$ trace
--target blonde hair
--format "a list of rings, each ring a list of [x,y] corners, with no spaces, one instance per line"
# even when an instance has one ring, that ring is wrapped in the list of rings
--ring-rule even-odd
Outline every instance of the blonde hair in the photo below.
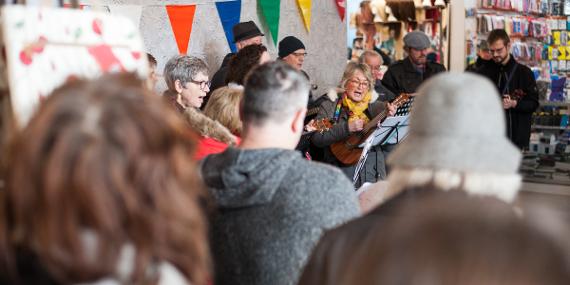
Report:
[[[424,168],[394,168],[388,177],[388,191],[384,197],[388,199],[394,196],[403,190],[410,187],[415,187],[430,184],[442,191],[461,190],[471,194],[495,197],[509,203],[514,201],[521,186],[521,176],[515,173],[511,174],[464,172],[449,170],[440,170]]]
[[[373,90],[374,82],[375,82],[372,75],[370,67],[366,64],[362,63],[349,62],[351,63],[348,63],[344,71],[340,84],[339,88],[345,89],[346,84],[348,80],[349,80],[355,75],[356,71],[361,71],[369,82],[368,89],[369,91]]]
[[[217,88],[211,95],[208,102],[204,110],[204,114],[212,119],[217,121],[229,130],[233,134],[240,135],[242,131],[242,122],[239,115],[239,105],[243,95],[243,91],[239,89],[227,87]]]

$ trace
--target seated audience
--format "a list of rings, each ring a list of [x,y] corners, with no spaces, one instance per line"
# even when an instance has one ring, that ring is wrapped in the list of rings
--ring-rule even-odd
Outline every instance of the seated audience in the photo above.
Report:
[[[242,123],[239,114],[239,107],[243,94],[243,90],[227,87],[222,87],[215,90],[210,96],[210,98],[204,110],[204,115],[219,123],[223,126],[236,137],[236,144],[239,144],[239,137],[242,131]],[[209,137],[203,137],[198,144],[197,151],[195,157],[197,159],[201,159],[207,155],[222,152],[228,147],[228,145]]]
[[[237,137],[221,124],[202,113],[199,109],[209,89],[210,82],[208,80],[207,66],[203,61],[195,57],[184,55],[178,55],[169,60],[165,66],[164,75],[169,90],[165,91],[164,97],[183,115],[191,129],[201,136],[202,141],[206,140],[210,143],[208,144],[200,144],[197,152],[194,158],[199,159],[210,153],[215,153],[216,150],[208,149],[211,143],[216,145],[218,149],[237,144]]]
[[[376,116],[387,108],[389,116],[395,114],[395,108],[390,104],[378,101],[371,90],[374,82],[370,69],[366,64],[349,63],[344,72],[340,85],[342,89],[342,93],[332,92],[327,93],[328,100],[322,101],[316,119],[329,118],[335,125],[328,131],[315,133],[311,138],[312,142],[319,147],[325,148],[323,161],[341,168],[347,177],[352,180],[357,164],[345,165],[334,156],[329,147],[333,144],[347,139],[350,135],[361,131],[366,124]],[[359,178],[354,185],[359,188],[364,182],[374,182],[385,179],[386,174],[384,156],[380,146],[371,148],[364,167],[359,174]]]
[[[249,45],[240,50],[237,54],[233,56],[229,63],[227,76],[226,77],[226,85],[231,86],[229,87],[243,86],[245,78],[249,71],[255,67],[271,60],[271,59],[266,47],[262,45]]]
[[[372,209],[368,214],[344,225],[326,234],[320,242],[324,244],[314,253],[312,262],[319,263],[328,258],[332,245],[337,242],[357,243],[364,237],[372,234],[372,226],[392,216],[394,208],[405,201],[417,199],[416,193],[406,189],[428,185],[439,191],[462,191],[475,196],[488,196],[497,198],[508,203],[513,202],[521,184],[521,178],[517,171],[522,155],[506,136],[501,101],[493,85],[483,77],[472,74],[444,74],[434,77],[421,87],[411,112],[408,136],[396,148],[387,161],[392,168],[387,180],[387,190],[384,181],[375,183],[361,196],[368,195],[373,199],[363,206],[365,211]],[[337,256],[343,255],[342,260],[351,260],[354,253],[348,250],[344,252],[336,252]]]
[[[555,236],[519,217],[508,204],[491,197],[468,197],[465,192],[454,191],[447,193],[425,188],[413,192],[438,192],[442,194],[423,196],[416,201],[408,200],[393,211],[395,218],[366,225],[368,235],[360,236],[358,242],[343,239],[341,233],[338,240],[326,245],[321,243],[318,247],[326,247],[326,251],[317,249],[315,254],[328,253],[328,258],[316,258],[306,268],[299,285],[353,285],[397,284],[416,285],[436,284],[443,285],[515,284],[536,285],[564,285],[570,281],[570,268],[567,243],[561,242],[561,237]],[[345,252],[352,252],[350,259],[346,259]]]
[[[334,227],[358,215],[358,205],[350,182],[335,168],[306,160],[294,149],[303,131],[303,121],[309,85],[303,75],[284,63],[278,61],[261,65],[253,70],[246,81],[241,108],[241,116],[243,124],[242,140],[239,148],[228,147],[223,153],[207,156],[201,164],[202,176],[219,209],[212,216],[211,241],[215,267],[215,284],[246,284],[250,285],[263,284],[279,285],[296,283],[301,270],[308,256],[324,230]]]
[[[210,266],[204,215],[200,201],[204,201],[205,193],[197,175],[195,165],[187,157],[191,155],[194,145],[193,138],[182,120],[156,96],[143,88],[142,82],[129,75],[106,75],[93,82],[77,80],[57,89],[45,101],[27,126],[17,137],[10,151],[10,167],[7,174],[7,186],[0,196],[0,284],[207,284]]]

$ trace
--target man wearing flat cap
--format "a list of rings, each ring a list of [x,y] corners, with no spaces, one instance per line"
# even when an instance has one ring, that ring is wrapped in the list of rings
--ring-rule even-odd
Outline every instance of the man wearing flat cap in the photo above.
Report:
[[[389,67],[382,80],[382,84],[395,94],[408,93],[415,93],[421,83],[434,75],[438,73],[446,71],[445,66],[427,60],[428,48],[431,46],[430,41],[426,34],[420,31],[414,31],[407,34],[404,38],[404,49],[408,56],[404,59],[396,62]]]
[[[241,22],[235,25],[232,30],[235,44],[238,51],[247,46],[254,44],[258,45],[262,44],[262,38],[264,35],[253,21],[248,21],[246,22]],[[210,89],[210,93],[216,89],[225,86],[225,81],[228,70],[229,62],[234,53],[228,53],[224,58],[221,66],[217,72],[213,75]]]

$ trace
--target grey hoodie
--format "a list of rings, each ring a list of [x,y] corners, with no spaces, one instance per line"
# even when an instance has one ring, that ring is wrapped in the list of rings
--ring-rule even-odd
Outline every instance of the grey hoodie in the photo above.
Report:
[[[324,230],[334,227],[358,215],[359,211],[356,197],[350,182],[339,170],[323,164],[307,161],[295,150],[275,149],[243,150],[229,147],[225,152],[205,158],[202,164],[202,173],[204,180],[218,207],[212,219],[211,245],[215,264],[215,284],[246,284],[250,285],[261,284],[295,284],[308,257]]]

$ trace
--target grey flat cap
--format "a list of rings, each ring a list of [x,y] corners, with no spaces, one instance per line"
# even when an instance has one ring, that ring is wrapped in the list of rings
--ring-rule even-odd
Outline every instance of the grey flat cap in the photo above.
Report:
[[[420,87],[418,94],[414,101],[410,117],[409,136],[398,145],[388,159],[388,165],[400,167],[421,168],[467,172],[505,174],[516,174],[522,157],[521,153],[506,136],[506,128],[505,117],[499,94],[493,84],[489,80],[474,74],[456,74],[449,73],[433,77]]]
[[[428,37],[424,32],[418,31],[413,31],[405,35],[404,40],[405,47],[410,47],[416,49],[421,50],[429,48],[431,45],[430,41]]]

